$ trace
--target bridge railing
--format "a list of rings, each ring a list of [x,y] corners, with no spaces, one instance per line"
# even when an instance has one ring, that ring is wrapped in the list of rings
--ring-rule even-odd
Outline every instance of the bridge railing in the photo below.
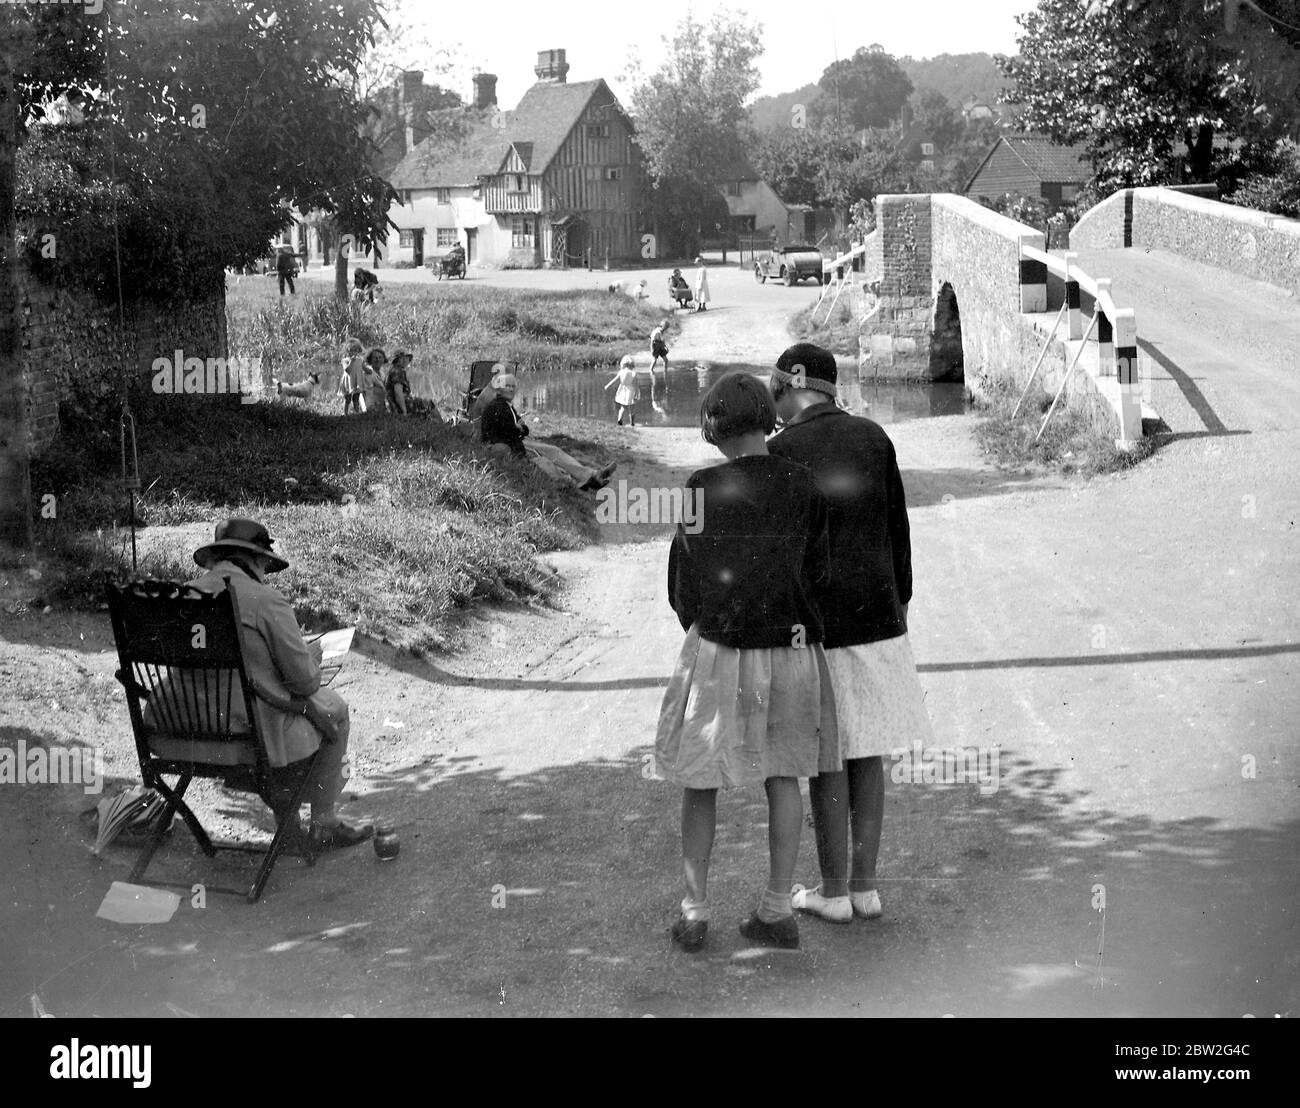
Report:
[[[865,239],[862,243],[850,244],[849,250],[833,258],[823,259],[822,282],[822,290],[818,300],[812,310],[810,318],[813,325],[817,324],[817,314],[822,304],[833,289],[833,294],[823,323],[829,322],[840,295],[846,285],[852,283],[853,264],[858,259],[865,257],[869,244]]]
[[[1079,360],[1086,342],[1095,331],[1098,356],[1098,378],[1115,379],[1118,389],[1122,441],[1131,441],[1141,437],[1141,384],[1137,345],[1137,328],[1134,308],[1118,308],[1111,293],[1111,280],[1088,275],[1077,262],[1077,253],[1067,251],[1062,256],[1054,255],[1020,240],[1021,312],[1030,313],[1047,311],[1047,274],[1051,272],[1061,278],[1065,292],[1064,302],[1047,337],[1044,351],[1063,322],[1067,339],[1081,341],[1081,346],[1067,369],[1066,379]],[[1094,309],[1091,319],[1085,331],[1081,309],[1081,290],[1093,297]]]

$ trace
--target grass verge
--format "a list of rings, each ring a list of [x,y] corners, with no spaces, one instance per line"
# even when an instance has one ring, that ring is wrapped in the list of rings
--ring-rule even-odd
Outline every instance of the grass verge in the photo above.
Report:
[[[812,342],[831,350],[838,358],[851,356],[856,360],[859,354],[859,322],[854,311],[855,295],[847,292],[839,300],[827,321],[827,305],[809,306],[792,317],[789,324],[790,334],[798,341]],[[812,318],[815,309],[819,320],[814,325]]]
[[[453,646],[457,613],[480,601],[545,599],[554,588],[552,575],[535,560],[538,553],[581,546],[596,536],[588,495],[556,486],[527,462],[495,461],[460,430],[422,420],[367,416],[326,416],[300,405],[265,403],[241,406],[181,397],[149,406],[138,418],[142,491],[136,511],[148,524],[139,534],[140,572],[155,576],[188,578],[196,574],[191,551],[210,538],[213,523],[231,514],[265,521],[292,567],[276,579],[310,627],[323,628],[355,624],[366,633],[415,652]],[[98,607],[106,580],[126,573],[131,561],[116,428],[66,426],[54,446],[33,465],[33,489],[38,510],[47,491],[55,496],[56,516],[36,521],[46,571],[39,588],[42,603],[58,601],[80,607]],[[607,458],[602,447],[583,443],[587,459],[599,465]]]
[[[979,404],[984,416],[976,425],[975,436],[981,447],[997,465],[1007,469],[1056,472],[1088,477],[1130,468],[1151,455],[1156,447],[1151,438],[1141,439],[1131,451],[1118,448],[1099,399],[1083,409],[1058,406],[1039,438],[1035,441],[1051,398],[1043,395],[1037,404],[1031,396],[1014,419],[1012,413],[1020,392],[1012,382],[994,382],[991,393]]]

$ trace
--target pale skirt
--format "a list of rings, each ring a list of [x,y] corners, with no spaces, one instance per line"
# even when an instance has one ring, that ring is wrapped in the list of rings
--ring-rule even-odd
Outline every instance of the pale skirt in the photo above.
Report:
[[[934,738],[908,637],[906,634],[891,639],[825,650],[825,657],[834,687],[840,747],[845,760],[886,755],[895,750],[910,749],[915,741],[928,748],[934,745]]]
[[[638,391],[636,387],[632,386],[621,385],[616,389],[615,398],[615,403],[619,406],[633,406],[636,402],[638,398]]]
[[[823,772],[836,772],[842,767],[832,686],[822,645],[741,650],[703,639],[694,627],[690,628],[662,703],[656,742],[656,770],[659,777],[686,788],[706,789],[760,785],[769,777],[811,777]]]

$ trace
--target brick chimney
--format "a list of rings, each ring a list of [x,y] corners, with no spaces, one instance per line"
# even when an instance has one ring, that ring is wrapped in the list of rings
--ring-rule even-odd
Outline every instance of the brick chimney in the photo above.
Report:
[[[538,51],[538,62],[534,70],[539,82],[563,84],[566,80],[569,65],[566,60],[566,51],[562,49]]]
[[[400,110],[403,128],[402,154],[409,152],[417,143],[415,132],[416,116],[420,99],[423,93],[423,70],[404,70],[400,78]]]
[[[488,73],[478,73],[473,76],[473,106],[477,109],[485,109],[495,106],[497,102],[496,89],[497,75]]]

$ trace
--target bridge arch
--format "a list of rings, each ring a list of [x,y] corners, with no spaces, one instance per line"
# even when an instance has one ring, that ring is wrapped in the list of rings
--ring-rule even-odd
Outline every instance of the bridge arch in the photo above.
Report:
[[[929,347],[929,377],[934,382],[962,382],[964,378],[964,354],[959,300],[950,282],[942,281],[936,295]]]

